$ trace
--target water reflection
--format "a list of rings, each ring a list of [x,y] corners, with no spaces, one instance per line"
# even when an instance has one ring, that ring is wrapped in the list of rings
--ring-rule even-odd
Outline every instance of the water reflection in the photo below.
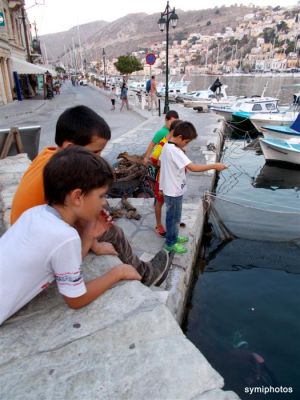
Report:
[[[261,169],[259,173],[254,180],[253,185],[256,188],[261,188],[273,190],[282,189],[292,189],[299,190],[300,186],[300,169],[284,168],[277,165],[273,165],[265,164]]]

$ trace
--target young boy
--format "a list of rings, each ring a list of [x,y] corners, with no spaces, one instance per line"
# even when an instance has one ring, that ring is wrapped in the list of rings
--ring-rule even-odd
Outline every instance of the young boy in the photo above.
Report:
[[[46,165],[55,154],[72,145],[79,145],[99,155],[104,148],[111,136],[111,131],[104,119],[91,109],[85,106],[77,106],[67,109],[61,114],[57,122],[56,128],[55,141],[58,147],[52,147],[46,148],[37,156],[23,176],[15,195],[13,201],[11,213],[11,224],[15,223],[22,213],[32,207],[46,203],[45,195],[43,185],[43,171]],[[132,248],[122,229],[114,224],[111,224],[109,219],[102,215],[97,220],[100,231],[97,240],[91,240],[90,244],[85,241],[82,251],[84,257],[91,248],[94,253],[98,255],[110,254],[113,255],[118,255],[123,263],[133,265],[143,278],[143,283],[147,285],[153,284],[153,275],[158,270],[165,269],[166,273],[169,266],[169,260],[165,253],[161,251],[156,254],[150,262],[145,262],[140,259],[133,253]],[[83,234],[84,228],[82,223],[77,223],[77,229]]]
[[[112,106],[111,110],[115,110],[115,106],[116,98],[117,97],[116,94],[116,87],[114,86],[113,85],[110,96]]]
[[[221,171],[227,167],[223,163],[218,163],[206,165],[194,164],[191,161],[186,155],[183,150],[187,145],[191,141],[197,137],[197,133],[195,127],[189,122],[181,122],[175,127],[172,139],[164,145],[160,158],[161,167],[160,170],[160,189],[163,193],[165,202],[167,208],[166,219],[166,239],[165,250],[182,254],[188,251],[182,244],[187,242],[188,238],[184,236],[178,236],[179,228],[179,224],[181,219],[183,194],[186,190],[186,170],[194,172],[202,172],[214,169],[217,171]]]
[[[165,120],[165,125],[158,131],[155,134],[148,146],[144,156],[144,162],[146,165],[149,161],[149,158],[152,152],[156,145],[158,145],[169,133],[170,127],[173,121],[179,119],[178,113],[173,110],[171,110],[166,113]],[[162,224],[161,219],[161,210],[160,212],[158,208],[155,208],[155,212],[156,224],[155,230],[157,234],[164,237],[165,235],[165,230]]]
[[[118,265],[102,276],[85,283],[81,275],[80,267],[82,260],[81,250],[82,246],[81,242],[94,234],[92,228],[85,238],[80,238],[78,233],[74,226],[78,220],[93,223],[101,211],[106,202],[105,195],[109,186],[113,179],[113,173],[107,161],[86,150],[75,145],[54,155],[44,169],[44,182],[45,194],[48,205],[37,206],[26,211],[18,220],[0,239],[0,271],[1,275],[0,286],[1,299],[0,306],[0,324],[26,304],[45,288],[50,283],[55,279],[59,290],[68,306],[75,309],[80,308],[88,304],[121,280],[141,280],[141,276],[132,266],[125,264]]]
[[[159,189],[160,165],[159,159],[162,151],[163,146],[171,139],[173,135],[174,129],[178,123],[183,122],[178,119],[171,122],[169,133],[155,146],[150,158],[151,163],[156,167],[156,178],[154,188],[154,195],[155,199],[154,202],[154,206],[156,222],[156,226],[155,230],[158,235],[165,237],[166,232],[164,227],[162,223],[162,219],[161,217],[162,213],[162,209],[164,202],[164,198],[162,193]]]

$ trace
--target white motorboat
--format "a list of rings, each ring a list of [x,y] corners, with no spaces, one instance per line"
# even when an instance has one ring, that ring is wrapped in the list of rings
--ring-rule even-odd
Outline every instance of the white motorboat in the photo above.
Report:
[[[300,165],[300,138],[296,138],[287,140],[275,139],[270,139],[260,138],[260,143],[263,154],[267,162],[280,162],[289,164],[293,164]]]
[[[223,116],[227,122],[232,120],[234,115],[236,121],[239,122],[246,120],[248,120],[250,115],[256,114],[267,113],[279,113],[280,111],[278,105],[279,100],[275,98],[271,97],[263,97],[256,96],[248,98],[246,97],[238,99],[232,106],[221,106],[215,105],[209,108],[216,113]]]
[[[188,93],[188,89],[190,82],[191,81],[187,81],[181,80],[176,82],[170,81],[168,84],[168,93],[169,99],[175,100],[177,96],[184,95]],[[159,85],[158,84],[157,89],[158,96],[165,96],[165,85]]]
[[[264,132],[263,126],[267,125],[270,126],[274,125],[275,126],[290,126],[297,118],[299,113],[300,93],[295,93],[293,96],[293,104],[288,108],[283,110],[283,108],[279,106],[280,112],[278,113],[255,113],[250,116],[250,119],[255,128],[260,132]],[[273,136],[276,137],[278,136]]]
[[[209,87],[207,90],[202,90],[193,92],[185,97],[183,101],[185,107],[192,108],[197,107],[201,107],[204,111],[208,111],[209,107],[216,105],[219,106],[230,106],[236,101],[237,97],[235,96],[227,96],[226,89],[228,86],[223,84],[220,89],[220,93],[213,92]]]

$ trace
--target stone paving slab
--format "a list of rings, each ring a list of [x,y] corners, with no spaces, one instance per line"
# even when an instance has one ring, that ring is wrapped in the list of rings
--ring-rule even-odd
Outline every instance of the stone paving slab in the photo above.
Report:
[[[1,397],[6,400],[31,399],[86,399],[117,400],[121,399],[170,400],[178,399],[187,400],[208,391],[223,387],[223,379],[208,363],[198,350],[187,340],[165,304],[161,302],[157,293],[137,282],[124,282],[116,286],[85,308],[75,311],[66,306],[54,285],[42,293],[1,327],[0,377]],[[110,256],[98,257],[90,255],[85,261],[83,269],[85,279],[91,279],[119,263],[118,258]]]

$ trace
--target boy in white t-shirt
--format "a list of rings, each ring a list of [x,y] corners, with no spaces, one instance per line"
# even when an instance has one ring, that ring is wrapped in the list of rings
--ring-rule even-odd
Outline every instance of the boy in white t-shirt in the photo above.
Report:
[[[99,234],[100,214],[106,202],[105,196],[108,188],[113,179],[113,173],[108,163],[103,159],[82,147],[73,146],[56,153],[47,164],[44,170],[44,182],[45,194],[48,204],[34,207],[24,212],[14,225],[0,238],[0,324],[26,304],[48,286],[54,279],[67,305],[74,309],[83,307],[91,302],[120,280],[141,280],[140,274],[131,266],[127,264],[118,265],[102,276],[85,283],[82,277],[80,267],[82,260],[82,249],[84,245]],[[81,238],[74,227],[79,220],[85,224],[85,233]]]
[[[183,150],[189,142],[197,137],[197,133],[195,127],[189,122],[184,121],[176,125],[174,130],[173,137],[169,142],[164,145],[160,158],[160,189],[163,193],[167,210],[166,215],[166,239],[165,250],[172,251],[181,254],[186,253],[188,249],[182,244],[187,242],[188,238],[184,236],[178,236],[179,228],[179,224],[181,219],[183,194],[186,192],[186,170],[194,172],[201,172],[213,169],[221,171],[227,167],[223,163],[218,163],[207,165],[193,164]]]

